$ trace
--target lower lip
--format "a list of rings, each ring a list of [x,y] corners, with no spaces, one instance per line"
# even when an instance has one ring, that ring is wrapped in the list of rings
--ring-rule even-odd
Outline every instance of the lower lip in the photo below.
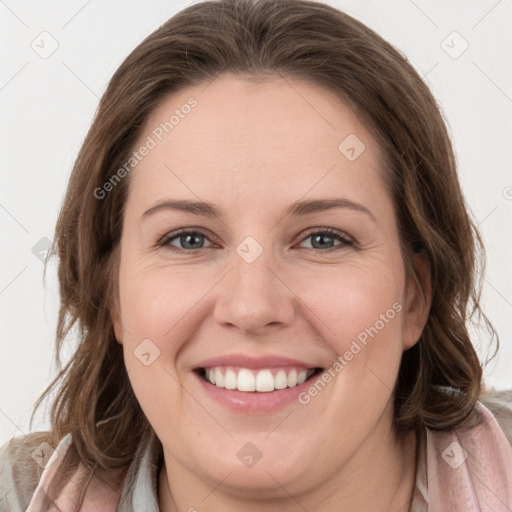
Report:
[[[298,400],[298,396],[312,385],[321,374],[315,375],[303,383],[294,387],[270,392],[243,392],[236,390],[231,390],[215,386],[205,380],[195,372],[192,372],[206,393],[215,400],[231,409],[242,412],[246,412],[262,413],[275,411],[293,403],[300,404]]]

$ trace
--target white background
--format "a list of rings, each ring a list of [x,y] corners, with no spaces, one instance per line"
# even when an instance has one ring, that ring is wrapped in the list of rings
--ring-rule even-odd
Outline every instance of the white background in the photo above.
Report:
[[[43,287],[42,264],[31,250],[44,237],[51,238],[71,168],[108,80],[129,52],[168,18],[191,2],[154,0],[150,2],[75,0],[63,3],[52,0],[45,2],[0,0],[0,70],[1,145],[0,232],[2,236],[0,275],[1,358],[0,363],[0,443],[29,431],[29,419],[34,401],[56,372],[53,360],[53,343],[58,307],[55,264],[48,266],[47,285]],[[448,2],[411,0],[327,1],[367,24],[398,48],[427,81],[443,109],[454,141],[464,191],[484,237],[488,253],[488,263],[483,298],[486,312],[497,328],[501,342],[499,357],[485,370],[486,382],[499,388],[512,388],[512,272],[512,244],[511,240],[512,194],[512,64],[510,60],[512,0],[459,0]],[[57,51],[43,60],[30,46],[46,30],[58,43]],[[46,429],[50,425],[40,413],[33,429]],[[456,55],[466,40],[469,48],[455,60],[445,50]],[[68,341],[65,354],[69,355],[74,345],[73,339]],[[449,34],[456,30],[463,39]]]

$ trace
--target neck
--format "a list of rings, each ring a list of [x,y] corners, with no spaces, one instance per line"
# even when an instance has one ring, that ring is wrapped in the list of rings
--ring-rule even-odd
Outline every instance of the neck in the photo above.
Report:
[[[161,512],[195,511],[212,512],[220,510],[254,512],[294,512],[300,508],[320,512],[330,512],[334,510],[389,512],[404,512],[410,510],[416,480],[417,438],[412,431],[399,439],[391,427],[385,434],[378,425],[372,435],[337,472],[319,486],[308,488],[302,495],[290,496],[283,487],[283,497],[279,499],[257,498],[248,499],[241,492],[228,488],[229,475],[220,476],[216,486],[202,480],[198,474],[182,466],[167,453],[164,447],[164,463],[159,476],[159,503]]]

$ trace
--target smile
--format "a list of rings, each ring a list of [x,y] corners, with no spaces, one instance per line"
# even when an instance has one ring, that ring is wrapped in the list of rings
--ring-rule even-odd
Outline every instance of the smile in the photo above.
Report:
[[[197,372],[203,380],[219,388],[223,388],[229,390],[236,390],[242,392],[250,392],[267,393],[297,387],[320,372],[322,368],[312,368],[306,369],[302,367],[276,367],[265,369],[260,369],[225,366],[217,366],[206,368],[197,368]]]

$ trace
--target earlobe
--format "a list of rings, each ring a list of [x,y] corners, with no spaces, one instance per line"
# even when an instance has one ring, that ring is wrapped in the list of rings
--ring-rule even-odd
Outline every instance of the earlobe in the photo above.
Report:
[[[431,304],[432,293],[431,288],[431,271],[430,262],[428,256],[423,250],[412,255],[413,263],[416,270],[416,276],[411,269],[407,277],[406,292],[406,301],[404,325],[403,338],[403,350],[407,350],[417,343],[428,320]]]

